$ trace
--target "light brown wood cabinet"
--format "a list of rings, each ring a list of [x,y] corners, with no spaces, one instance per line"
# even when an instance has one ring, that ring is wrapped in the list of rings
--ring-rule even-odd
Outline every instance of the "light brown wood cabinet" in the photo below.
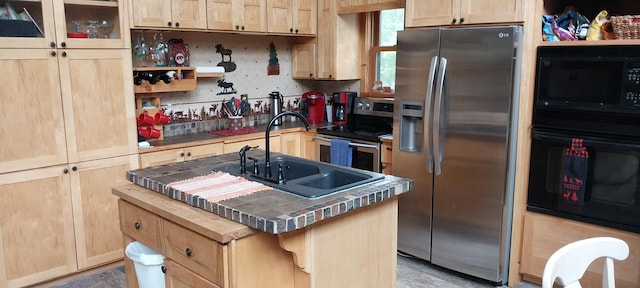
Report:
[[[111,194],[111,187],[126,183],[125,172],[137,166],[137,157],[132,155],[106,159],[46,167],[16,172],[0,174],[0,238],[2,242],[0,253],[3,257],[0,263],[0,287],[14,288],[27,286],[121,259],[123,254],[116,197]]]
[[[382,168],[381,166],[382,173],[390,175],[392,174],[392,141],[387,139],[383,139],[382,141],[381,150],[381,162]]]
[[[121,236],[117,236],[118,224],[116,199],[110,192],[110,187],[124,183],[126,170],[137,168],[137,140],[135,126],[129,36],[124,1],[43,1],[11,1],[15,9],[27,8],[44,31],[44,37],[1,37],[0,42],[0,65],[7,71],[0,94],[1,109],[0,118],[0,191],[0,243],[0,287],[22,287],[64,276],[119,260],[122,256]],[[79,21],[85,26],[87,20],[106,20],[114,25],[113,31],[104,38],[91,39],[67,38],[67,32],[73,32],[73,21]]]
[[[137,152],[135,132],[134,109],[132,95],[130,71],[131,58],[128,50],[118,49],[109,50],[65,49],[59,51],[46,49],[7,49],[0,52],[0,65],[15,73],[7,73],[6,81],[0,94],[3,104],[3,112],[0,118],[0,129],[5,136],[0,140],[3,150],[0,159],[0,173],[53,165],[133,154]]]
[[[224,153],[232,153],[237,152],[246,145],[253,147],[257,147],[260,149],[266,150],[265,139],[262,133],[258,137],[252,138],[247,138],[240,140],[230,140],[224,142]],[[270,152],[281,152],[281,139],[280,135],[269,136],[270,142]]]
[[[316,54],[317,42],[316,38],[311,40],[307,40],[307,42],[298,44],[294,44],[292,48],[292,78],[297,79],[313,79],[316,75]]]
[[[29,12],[43,32],[43,36],[36,32],[35,37],[0,37],[0,48],[44,48],[48,49],[63,48],[121,48],[130,47],[128,25],[125,18],[126,10],[123,0],[109,1],[68,1],[46,0],[34,0],[32,1],[11,1],[11,5],[18,12],[22,12],[24,8]],[[113,24],[113,29],[105,39],[102,34],[98,39],[69,38],[67,34],[75,31],[74,21],[78,21],[81,32],[86,32],[88,20],[104,21]]]
[[[129,0],[131,9],[132,28],[165,28],[188,29],[207,29],[207,0]]]
[[[318,23],[317,38],[300,44],[294,45],[292,53],[292,77],[298,79],[345,80],[361,79],[360,42],[362,35],[357,14],[348,14],[338,15],[336,1],[328,0],[318,0]],[[315,72],[312,71],[315,66]]]
[[[302,153],[300,157],[311,160],[318,161],[318,150],[316,141],[316,137],[317,133],[315,132],[302,132],[302,140],[301,138],[303,148]]]
[[[216,143],[190,146],[176,149],[139,153],[140,168],[178,162],[228,153],[236,153],[243,147],[247,145],[265,150],[264,134],[258,133],[258,134],[242,136],[238,138],[232,138]],[[288,155],[310,159],[305,152],[310,150],[304,145],[308,142],[303,142],[303,137],[309,137],[307,133],[312,132],[288,132],[270,136],[270,152],[281,152]]]
[[[359,13],[375,11],[379,11],[388,9],[403,8],[404,6],[403,0],[338,0],[338,14],[351,13]]]
[[[292,34],[311,35],[315,35],[317,27],[317,7],[316,0],[266,0],[267,6],[267,32],[272,33]]]
[[[113,188],[113,193],[120,197],[120,222],[126,245],[135,240],[165,255],[165,287],[201,287],[286,288],[341,287],[346,283],[351,287],[393,287],[396,282],[396,243],[397,201],[392,199],[355,210],[349,213],[318,222],[303,229],[276,235],[261,232],[140,187],[132,184]],[[133,288],[138,287],[132,261],[125,258],[125,272],[127,276],[127,287]]]
[[[215,143],[213,144],[191,146],[184,148],[167,150],[147,153],[142,153],[139,155],[140,163],[140,167],[142,168],[177,162],[181,162],[194,159],[206,157],[223,154],[224,143]]]
[[[302,141],[303,132],[296,132],[294,133],[284,133],[280,135],[280,149],[282,153],[292,156],[301,157],[303,148],[302,146],[303,142]]]
[[[264,0],[207,0],[207,28],[213,30],[237,31],[246,32],[267,32],[267,24],[266,5]]]
[[[547,259],[558,249],[571,242],[591,237],[608,236],[624,240],[630,247],[629,257],[623,261],[614,261],[616,281],[616,287],[628,288],[640,286],[640,255],[637,251],[637,247],[640,247],[640,235],[633,233],[557,217],[530,212],[525,212],[524,223],[521,264],[520,271],[524,276],[525,280],[536,283],[540,282]],[[584,287],[601,287],[603,261],[601,259],[590,266],[581,282]]]
[[[405,27],[439,26],[444,25],[455,25],[474,24],[497,23],[520,22],[524,20],[522,8],[524,0],[442,0],[434,1],[406,0],[405,17]]]

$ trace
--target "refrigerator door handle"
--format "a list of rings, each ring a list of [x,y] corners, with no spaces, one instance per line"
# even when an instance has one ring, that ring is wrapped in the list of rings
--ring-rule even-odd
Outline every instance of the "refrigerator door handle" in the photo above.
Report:
[[[434,154],[431,147],[430,130],[431,125],[430,116],[433,98],[434,82],[436,75],[438,59],[438,56],[432,57],[429,72],[428,84],[427,91],[425,97],[425,103],[423,119],[424,124],[423,131],[424,138],[423,141],[427,155],[427,159],[426,166],[428,172],[433,173],[434,158]]]
[[[442,172],[442,160],[443,156],[441,155],[440,138],[440,118],[442,103],[442,96],[444,88],[444,81],[446,73],[447,65],[447,59],[441,56],[440,63],[438,73],[436,90],[435,97],[435,104],[433,116],[433,149],[434,159],[435,175],[440,175]]]

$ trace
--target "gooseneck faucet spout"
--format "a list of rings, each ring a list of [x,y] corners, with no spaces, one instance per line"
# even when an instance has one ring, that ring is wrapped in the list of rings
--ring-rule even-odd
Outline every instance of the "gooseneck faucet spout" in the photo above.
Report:
[[[265,173],[264,177],[268,179],[272,177],[270,166],[270,131],[276,120],[282,117],[289,115],[294,116],[300,119],[304,124],[307,131],[309,131],[311,128],[306,118],[300,114],[295,112],[289,111],[285,111],[276,115],[271,119],[266,128],[265,135],[265,147],[266,151],[265,160]]]

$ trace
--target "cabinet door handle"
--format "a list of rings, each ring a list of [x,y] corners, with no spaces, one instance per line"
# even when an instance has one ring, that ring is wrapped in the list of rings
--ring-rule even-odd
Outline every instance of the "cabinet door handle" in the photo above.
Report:
[[[172,22],[167,22],[167,26],[171,27],[172,26]]]
[[[65,168],[64,167],[63,172],[64,174],[68,174],[69,173],[69,169]]]
[[[241,30],[245,31],[243,30],[245,30],[245,26],[241,26]]]
[[[458,21],[457,20],[456,18],[453,18],[451,23],[454,24]]]
[[[136,230],[140,230],[141,226],[142,225],[138,222],[135,222],[134,225],[134,229]]]
[[[166,274],[167,270],[166,266],[163,265],[161,268],[161,271],[164,273],[162,274]]]
[[[290,33],[293,33],[293,28],[290,28]]]
[[[183,153],[182,151],[179,155],[181,156],[179,157],[184,157],[185,155],[184,151]]]
[[[62,57],[66,57],[67,55],[66,51],[64,51],[61,53]]]
[[[50,46],[51,48],[55,48],[55,44],[56,46],[55,42],[50,42]]]
[[[187,156],[190,157],[191,156],[191,152],[187,152]]]
[[[238,26],[237,24],[235,27],[236,30],[239,30],[240,28],[239,24]]]
[[[60,46],[61,44],[61,47],[66,47],[66,42],[61,42]]]
[[[176,22],[175,25],[176,28],[179,27],[180,23],[179,25],[179,22]]]
[[[77,171],[77,166],[72,166],[72,171]]]
[[[55,57],[57,55],[55,51],[51,51],[50,54],[50,55]]]
[[[299,30],[297,29],[295,29],[295,33],[297,34]]]
[[[385,149],[388,151],[392,151],[392,148],[388,147]]]
[[[464,18],[460,18],[460,24],[461,24],[466,20]]]
[[[190,248],[186,248],[185,251],[186,256],[190,257],[192,254],[192,250]]]

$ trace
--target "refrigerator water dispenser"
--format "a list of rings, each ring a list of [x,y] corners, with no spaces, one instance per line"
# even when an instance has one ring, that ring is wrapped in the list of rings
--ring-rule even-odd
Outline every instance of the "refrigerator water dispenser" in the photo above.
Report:
[[[421,153],[424,136],[424,110],[423,112],[424,103],[420,101],[405,100],[401,102],[400,142],[400,151]]]

